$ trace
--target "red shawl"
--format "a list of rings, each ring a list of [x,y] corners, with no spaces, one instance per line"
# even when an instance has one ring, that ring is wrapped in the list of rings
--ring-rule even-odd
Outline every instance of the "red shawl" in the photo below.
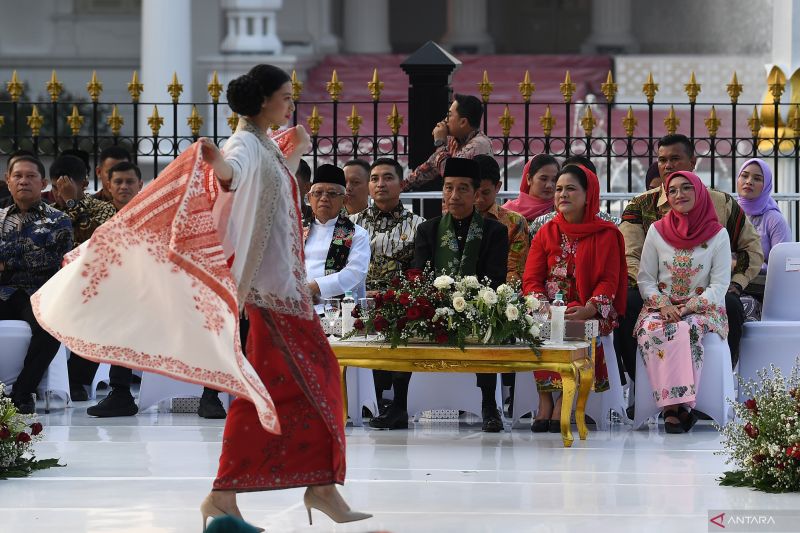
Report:
[[[656,229],[667,243],[677,249],[691,249],[706,242],[716,235],[722,228],[718,218],[708,190],[696,174],[686,171],[678,171],[668,175],[663,185],[664,191],[668,190],[670,181],[677,176],[685,177],[694,186],[696,198],[694,207],[688,214],[681,214],[672,209],[663,217],[655,223]]]
[[[528,178],[529,171],[532,163],[535,159],[535,157],[528,161],[523,169],[519,197],[513,200],[508,201],[501,207],[521,214],[529,222],[540,216],[548,213],[554,210],[554,199],[546,200],[533,196],[529,194],[530,186]]]
[[[537,232],[536,239],[540,238],[549,243],[560,243],[562,233],[572,239],[581,240],[577,250],[575,278],[580,302],[569,302],[573,305],[584,305],[595,293],[596,288],[603,278],[608,279],[607,267],[609,254],[617,254],[619,268],[612,278],[612,291],[614,308],[620,316],[624,314],[627,300],[627,268],[623,236],[614,223],[600,219],[597,215],[600,209],[600,188],[597,176],[585,166],[577,165],[585,173],[587,180],[587,202],[581,223],[569,223],[560,212]]]

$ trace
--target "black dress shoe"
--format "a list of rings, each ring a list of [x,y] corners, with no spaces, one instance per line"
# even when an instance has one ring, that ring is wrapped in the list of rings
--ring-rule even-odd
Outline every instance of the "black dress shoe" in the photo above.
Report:
[[[70,397],[72,401],[88,401],[89,399],[88,393],[83,385],[70,385]]]
[[[20,414],[34,414],[36,410],[35,401],[35,396],[32,394],[21,394],[19,395],[12,395],[12,402]]]
[[[106,417],[113,417],[132,416],[138,414],[138,408],[130,391],[123,389],[113,389],[107,396],[97,404],[87,409],[87,414],[90,416],[105,418]]]
[[[549,431],[550,419],[543,419],[537,420],[533,419],[531,426],[531,431],[534,433],[544,433]]]
[[[216,392],[204,391],[201,397],[197,413],[200,417],[208,419],[225,419],[227,415],[225,410]]]
[[[377,429],[407,429],[409,416],[406,410],[395,409],[393,405],[384,413],[377,417],[372,418],[369,423],[369,427]]]
[[[501,419],[499,410],[495,406],[482,407],[482,416],[483,420],[482,427],[482,432],[487,432],[494,433],[503,431],[503,424]]]
[[[548,429],[550,433],[561,433],[561,423],[560,419],[549,419]]]

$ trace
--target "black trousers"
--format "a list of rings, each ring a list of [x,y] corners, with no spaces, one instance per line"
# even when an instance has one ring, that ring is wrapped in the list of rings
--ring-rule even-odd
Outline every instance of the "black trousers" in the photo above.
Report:
[[[628,288],[626,315],[620,320],[619,326],[614,332],[614,345],[618,360],[621,374],[624,368],[633,381],[635,379],[637,348],[637,343],[633,333],[636,321],[643,306],[643,301],[639,292],[638,288]],[[732,368],[737,365],[739,357],[739,347],[742,335],[745,316],[744,309],[739,296],[732,292],[727,292],[725,299],[725,303],[729,326],[728,341],[731,354]]]
[[[23,395],[34,393],[47,369],[54,358],[61,343],[40,326],[33,313],[29,297],[26,292],[18,289],[7,301],[0,300],[0,320],[23,320],[29,324],[32,334],[31,341],[24,362],[23,367],[13,387],[13,393],[16,397]]]
[[[412,373],[408,372],[392,372],[392,383],[394,390],[394,394],[393,407],[407,410],[407,400],[409,384]],[[497,382],[497,373],[491,374],[476,374],[476,385],[482,390],[483,406],[485,407],[489,406],[496,407],[495,393]]]

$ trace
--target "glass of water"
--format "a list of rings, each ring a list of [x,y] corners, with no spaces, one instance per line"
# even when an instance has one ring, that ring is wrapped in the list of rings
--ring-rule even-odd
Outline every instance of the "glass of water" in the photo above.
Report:
[[[329,331],[332,336],[334,333],[335,320],[339,317],[341,310],[341,301],[337,298],[326,298],[324,301],[324,314],[329,323]]]

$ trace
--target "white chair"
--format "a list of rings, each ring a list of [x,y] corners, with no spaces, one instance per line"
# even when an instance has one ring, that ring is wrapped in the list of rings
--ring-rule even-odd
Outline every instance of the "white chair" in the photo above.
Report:
[[[796,265],[800,264],[800,243],[793,242],[777,244],[770,252],[762,312],[762,322],[749,322],[744,324],[742,340],[740,344],[739,375],[746,380],[758,380],[757,371],[773,364],[781,370],[785,376],[789,375],[800,352],[800,277],[800,271]]]
[[[0,322],[0,381],[11,389],[23,367],[25,358],[31,339],[31,329],[26,321],[9,320]],[[65,347],[61,345],[56,355],[46,371],[37,389],[37,395],[45,400],[45,412],[49,414],[51,397],[55,395],[63,399],[67,408],[71,403],[67,366],[67,352]]]
[[[696,399],[696,409],[706,414],[721,426],[725,425],[731,416],[731,407],[726,400],[735,398],[734,383],[729,344],[714,332],[709,332],[703,337],[704,357]],[[658,415],[661,410],[656,404],[649,378],[640,353],[637,350],[637,364],[635,390],[635,412],[633,430],[642,428],[650,418]]]
[[[597,430],[610,430],[610,413],[612,409],[624,417],[626,404],[619,373],[616,355],[613,345],[613,335],[600,337],[603,348],[609,379],[610,390],[598,393],[591,390],[588,398],[585,413],[595,421]],[[517,372],[515,380],[512,425],[516,425],[521,416],[529,412],[534,413],[538,407],[538,394],[532,372]],[[591,357],[594,361],[594,353]]]
[[[110,378],[109,374],[111,365],[107,363],[100,363],[97,369],[88,393],[89,400],[95,400],[97,392],[98,386],[101,383],[105,383],[107,386],[110,385]]]
[[[145,410],[152,406],[173,398],[196,397],[202,397],[203,387],[200,385],[181,381],[150,372],[143,372],[142,377],[139,394],[139,408],[140,412]],[[220,399],[227,410],[230,403],[230,399],[229,395],[225,393],[220,393]]]
[[[378,405],[376,396],[372,369],[352,367],[346,368],[346,380],[348,403],[348,415],[354,426],[359,427],[363,426],[362,408],[365,407],[371,411],[376,417],[378,413]]]
[[[476,374],[456,372],[449,373],[429,372],[414,372],[409,383],[407,412],[415,419],[424,411],[441,409],[448,410],[458,410],[472,413],[480,417],[482,409],[482,396],[481,391],[476,385]],[[502,406],[502,391],[501,376],[497,375],[496,400],[498,407]]]

